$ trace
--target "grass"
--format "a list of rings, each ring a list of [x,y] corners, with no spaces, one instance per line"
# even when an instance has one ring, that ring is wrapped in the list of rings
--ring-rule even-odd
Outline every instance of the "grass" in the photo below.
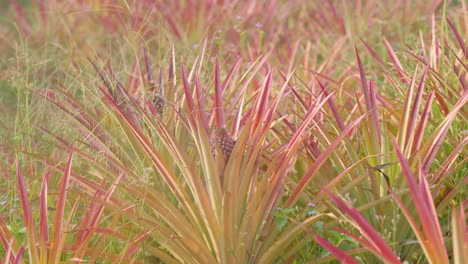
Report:
[[[56,263],[61,262],[146,263],[468,263],[467,202],[467,72],[468,52],[467,48],[468,10],[463,1],[403,1],[399,3],[380,1],[205,1],[10,1],[1,9],[0,74],[1,123],[0,180],[0,263]]]

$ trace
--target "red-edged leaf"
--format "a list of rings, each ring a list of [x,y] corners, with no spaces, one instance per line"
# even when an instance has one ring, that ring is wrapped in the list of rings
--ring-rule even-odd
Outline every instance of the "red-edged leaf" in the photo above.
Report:
[[[359,235],[351,233],[350,231],[336,227],[334,227],[333,230],[334,230],[348,236],[353,239],[355,240],[366,248],[377,255],[381,255],[381,251],[376,247],[375,243],[367,239],[368,238],[364,236],[364,238],[360,233]]]
[[[366,113],[355,120],[342,131],[338,137],[333,140],[329,146],[319,155],[313,164],[299,182],[286,202],[287,206],[291,205],[296,200],[298,196],[306,186],[311,179],[315,173],[323,164],[334,149],[340,144],[344,137],[348,135],[352,130],[357,125],[368,115]]]
[[[451,21],[447,18],[446,20],[448,24],[455,36],[458,42],[458,43],[464,54],[466,59],[468,60],[468,45],[465,44],[463,38],[458,31]],[[466,10],[463,11],[466,12]]]
[[[434,101],[434,92],[432,92],[427,100],[427,101],[421,116],[420,121],[416,129],[416,133],[415,131],[414,136],[411,152],[412,153],[416,152],[421,146],[422,141],[424,133],[424,132],[426,128],[432,107],[433,99]]]
[[[272,72],[270,71],[269,70],[268,74],[265,79],[264,84],[261,89],[259,94],[256,99],[254,109],[255,116],[254,119],[253,131],[257,129],[262,123],[265,119],[266,110],[268,103],[268,98],[270,91]]]
[[[290,90],[294,96],[299,102],[302,107],[306,110],[307,110],[308,106],[305,101],[300,95],[294,87],[291,87]]]
[[[292,154],[296,153],[295,149],[298,149],[299,143],[305,140],[303,136],[307,128],[310,124],[312,119],[316,115],[328,98],[320,100],[321,96],[318,100],[321,104],[309,106],[310,107],[299,128],[295,132],[293,136],[289,141],[285,151],[284,151],[282,156],[278,162],[278,168],[281,168],[287,164],[294,155]],[[274,201],[273,196],[278,195],[283,185],[284,177],[287,175],[279,170],[277,174],[276,172],[269,180],[269,184],[274,185],[274,189],[271,193],[270,199],[268,199],[268,203],[272,206]],[[287,201],[287,206],[291,205]]]
[[[466,150],[466,146],[468,145],[468,137],[465,137],[452,151],[450,154],[440,166],[438,170],[434,173],[434,177],[432,177],[430,183],[433,184],[439,184],[448,174],[449,176],[449,171],[453,164],[463,151]],[[465,162],[467,158],[465,156]],[[468,179],[468,177],[465,178]]]
[[[423,172],[427,173],[438,151],[442,145],[442,142],[456,116],[462,107],[464,107],[468,101],[468,89],[465,89],[463,93],[459,99],[456,103],[452,108],[446,117],[437,129],[435,135],[431,139],[429,148],[426,152],[423,162]]]
[[[195,79],[196,99],[197,97],[198,110],[197,112],[201,121],[202,124],[207,134],[209,134],[209,127],[208,118],[206,113],[206,109],[204,103],[204,99],[201,87],[198,76],[196,76]]]
[[[61,249],[64,243],[63,238],[63,230],[65,209],[70,177],[74,150],[73,149],[70,153],[67,163],[60,185],[58,200],[57,199],[56,213],[54,217],[54,226],[53,230],[51,243],[50,248],[50,259],[57,261],[61,258]]]
[[[370,112],[370,118],[372,126],[371,131],[372,136],[373,134],[374,140],[378,144],[378,148],[375,149],[376,152],[379,152],[381,143],[381,129],[378,115],[377,106],[377,102],[376,95],[375,86],[373,81],[369,81],[369,97],[370,101],[369,104],[371,108],[367,110]]]
[[[29,258],[31,262],[35,263],[39,261],[39,258],[36,245],[36,233],[30,204],[23,174],[20,167],[19,161],[17,158],[16,163],[16,171],[18,184],[18,188],[20,192],[20,197],[23,211],[23,215],[25,224],[26,231],[27,241],[29,248]]]
[[[414,128],[416,123],[421,100],[423,94],[424,88],[424,84],[429,68],[429,64],[424,71],[423,75],[421,77],[416,94],[416,97],[411,109],[411,114],[410,114],[408,122],[409,122],[406,139],[405,146],[409,143],[409,140],[413,138],[414,134]]]
[[[340,263],[349,264],[357,264],[360,262],[358,262],[349,256],[340,249],[336,247],[330,243],[326,240],[315,234],[314,238],[320,245],[326,249],[340,261]]]
[[[176,84],[176,67],[175,56],[175,52],[174,45],[171,45],[171,50],[170,63],[168,73],[170,82],[171,80],[172,82],[172,84],[175,88]],[[185,78],[187,78],[186,76]]]
[[[242,58],[240,57],[238,57],[229,71],[222,85],[222,91],[224,92],[235,70],[240,63]]]
[[[330,190],[332,189],[343,180],[343,178],[347,176],[350,172],[354,170],[364,162],[370,159],[368,158],[382,156],[379,154],[375,155],[370,155],[366,157],[365,157],[349,166],[344,170],[340,172],[340,174],[335,177],[327,184],[322,188],[321,189],[318,194],[314,196],[311,202],[316,205],[322,198],[325,194],[325,190]]]
[[[125,257],[125,258],[130,259],[132,259],[132,257],[139,248],[140,250],[141,244],[141,243],[147,239],[153,231],[149,230],[148,231],[144,231],[138,236],[130,242],[130,245],[126,248]]]
[[[371,47],[370,45],[361,38],[360,39],[361,41],[369,52],[374,59],[382,65],[386,65],[385,64],[383,61]]]
[[[416,83],[416,79],[419,66],[417,65],[413,75],[410,82],[408,89],[405,95],[405,101],[401,115],[402,115],[399,128],[398,131],[399,131],[398,138],[399,146],[403,149],[405,149],[406,143],[408,141],[406,137],[411,134],[412,131],[408,131],[408,127],[411,121],[410,118],[411,107],[413,98],[414,91]]]
[[[165,93],[163,82],[163,75],[162,70],[160,67],[158,79],[159,89],[159,93],[162,97],[163,95],[164,97]]]
[[[28,194],[27,190],[23,173],[22,173],[20,165],[18,159],[16,162],[16,172],[18,187],[20,194],[21,203],[23,212],[23,217],[25,224],[26,227],[29,227],[32,221],[33,221],[31,208],[28,196]],[[32,232],[34,230],[28,230]]]
[[[223,94],[223,90],[221,85],[220,74],[220,70],[218,61],[216,59],[215,66],[215,75],[214,79],[215,85],[214,83],[215,96],[214,100],[215,118],[215,123],[218,128],[224,128],[225,126],[224,107],[222,95]]]
[[[396,71],[400,78],[402,82],[406,84],[407,82],[406,76],[404,74],[405,72],[401,64],[398,59],[395,52],[390,44],[387,40],[388,39],[384,38],[384,43],[387,49],[387,51],[392,61]]]
[[[371,100],[370,98],[368,84],[366,79],[365,74],[360,57],[356,47],[355,46],[355,51],[356,57],[358,64],[359,71],[362,88],[364,95],[366,104],[368,111],[371,109],[372,109],[372,106],[370,104]]]
[[[16,255],[16,259],[14,263],[16,264],[20,264],[24,262],[22,261],[23,255],[25,249],[22,245],[18,251]]]
[[[109,61],[107,64],[108,71],[115,82],[117,87],[118,97],[120,100],[120,98],[124,98],[126,101],[126,102],[130,101],[130,97],[127,91],[118,79],[115,74],[113,70],[112,66]],[[121,103],[119,99],[117,102]]]
[[[454,263],[457,264],[468,263],[468,228],[466,218],[465,208],[465,204],[468,204],[468,200],[461,204],[461,205],[452,209],[452,222],[451,220],[453,234],[452,238],[454,258]]]
[[[41,246],[45,246],[45,242],[50,240],[49,239],[49,229],[47,212],[48,208],[47,196],[48,194],[48,175],[46,174],[43,178],[41,189],[40,198],[40,220],[39,224],[40,234],[39,232],[40,242],[44,244]]]
[[[139,60],[135,60],[134,65],[133,63],[132,71],[127,81],[126,86],[126,90],[131,97],[137,98],[140,87],[140,67],[138,61]]]
[[[112,96],[115,99],[113,100],[117,100],[117,95],[110,84],[107,79],[104,75],[102,71],[97,65],[91,58],[88,58],[88,60],[92,65],[95,70],[98,74],[101,80],[104,84],[108,91]]]
[[[105,203],[109,201],[117,186],[120,182],[124,175],[124,173],[121,173],[107,191],[106,193],[102,193],[104,192],[97,188],[95,194],[87,210],[86,209],[87,214],[83,216],[79,229],[80,230],[76,237],[75,244],[76,248],[77,246],[84,241],[88,240],[93,233],[98,232],[99,227],[97,227],[100,218],[105,208]],[[104,180],[101,186],[104,187]]]
[[[343,201],[326,190],[325,190],[333,201],[337,204],[339,208],[355,222],[361,232],[361,235],[365,237],[372,247],[370,248],[376,255],[384,260],[389,263],[401,263],[398,258],[381,236],[363,216],[355,208],[351,208],[346,205]]]
[[[437,215],[426,178],[422,167],[419,167],[419,186],[408,164],[395,140],[392,140],[393,145],[398,159],[401,165],[402,173],[406,180],[408,187],[422,226],[423,234],[418,236],[421,245],[425,250],[427,257],[434,263],[449,263],[445,245]],[[415,233],[420,233],[419,228],[416,224],[412,223],[412,227]],[[393,196],[403,210],[404,206],[394,194]],[[410,214],[404,211],[407,218],[410,222]]]
[[[378,116],[376,101],[376,95],[374,83],[370,80],[368,85],[364,71],[364,70],[357,50],[355,46],[356,59],[357,58],[359,70],[362,89],[364,96],[366,108],[370,115],[370,119],[371,127],[369,132],[372,138],[374,152],[377,153],[379,152],[381,142],[380,131],[380,126]]]
[[[12,261],[10,262],[15,262],[16,258],[14,255],[14,252],[17,247],[12,234],[10,232],[7,225],[0,216],[0,240],[2,244],[3,248],[3,252],[5,252],[5,263],[8,263],[10,259]]]
[[[240,101],[239,104],[236,114],[233,128],[232,135],[238,135],[238,134],[240,127],[242,116],[244,104],[245,97],[243,96]]]
[[[441,92],[434,91],[437,102],[438,102],[442,112],[446,115],[450,112],[449,111],[447,104],[446,104],[444,99],[440,93]]]
[[[345,129],[345,126],[343,120],[340,116],[336,107],[331,97],[328,99],[328,103],[331,109],[336,121],[337,121],[338,126],[341,131]],[[317,76],[313,75],[315,76],[320,88],[321,88],[325,96],[328,96],[329,93],[328,93],[327,89],[320,81],[317,77]]]
[[[12,263],[16,263],[16,259],[12,252],[13,252],[12,246],[7,242],[4,242],[4,240],[5,240],[3,236],[0,236],[0,240],[1,238],[3,245],[4,243],[4,254],[5,256],[3,260],[0,260],[0,262],[1,264],[5,263],[5,264],[10,262]],[[12,240],[11,242],[13,242]]]
[[[184,92],[187,103],[187,108],[189,115],[189,119],[192,120],[193,120],[193,116],[195,112],[195,105],[192,93],[188,79],[186,70],[184,65],[182,65],[181,68],[182,73],[182,77]]]
[[[154,86],[156,83],[153,77],[152,69],[151,64],[150,58],[149,57],[147,53],[147,49],[145,48],[143,51],[145,63],[146,69],[147,84],[148,83],[150,87]],[[152,92],[154,92],[153,90]]]

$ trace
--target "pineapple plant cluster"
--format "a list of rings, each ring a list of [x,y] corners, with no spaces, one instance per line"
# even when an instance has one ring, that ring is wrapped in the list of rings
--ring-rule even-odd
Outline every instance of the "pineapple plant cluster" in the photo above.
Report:
[[[292,1],[270,0],[246,1],[163,1],[137,0],[23,1],[9,0],[0,7],[0,53],[0,110],[0,263],[416,263],[468,263],[468,171],[467,167],[468,120],[468,10],[465,1],[373,1]]]

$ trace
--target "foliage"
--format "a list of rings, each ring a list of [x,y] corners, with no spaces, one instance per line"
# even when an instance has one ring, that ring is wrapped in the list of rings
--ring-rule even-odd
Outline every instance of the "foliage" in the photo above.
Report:
[[[466,3],[457,1],[315,1],[46,1],[23,2],[11,0],[1,10],[0,28],[4,31],[0,49],[7,59],[0,64],[1,127],[0,190],[0,263],[102,262],[107,263],[329,263],[380,263],[468,263],[466,148],[467,142],[467,43],[468,17]]]

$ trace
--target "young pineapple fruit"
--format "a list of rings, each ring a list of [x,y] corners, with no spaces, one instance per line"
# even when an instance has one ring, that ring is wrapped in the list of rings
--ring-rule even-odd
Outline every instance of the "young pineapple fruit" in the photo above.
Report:
[[[164,110],[164,109],[166,102],[164,96],[164,95],[157,91],[156,87],[156,83],[154,81],[150,81],[149,86],[150,84],[150,89],[154,91],[153,94],[153,104],[159,115],[162,117]]]
[[[221,150],[224,157],[229,158],[231,155],[236,141],[229,136],[228,133],[225,128],[215,128],[215,134],[213,138],[211,140],[212,147],[214,153],[215,145],[216,144],[217,144]]]

